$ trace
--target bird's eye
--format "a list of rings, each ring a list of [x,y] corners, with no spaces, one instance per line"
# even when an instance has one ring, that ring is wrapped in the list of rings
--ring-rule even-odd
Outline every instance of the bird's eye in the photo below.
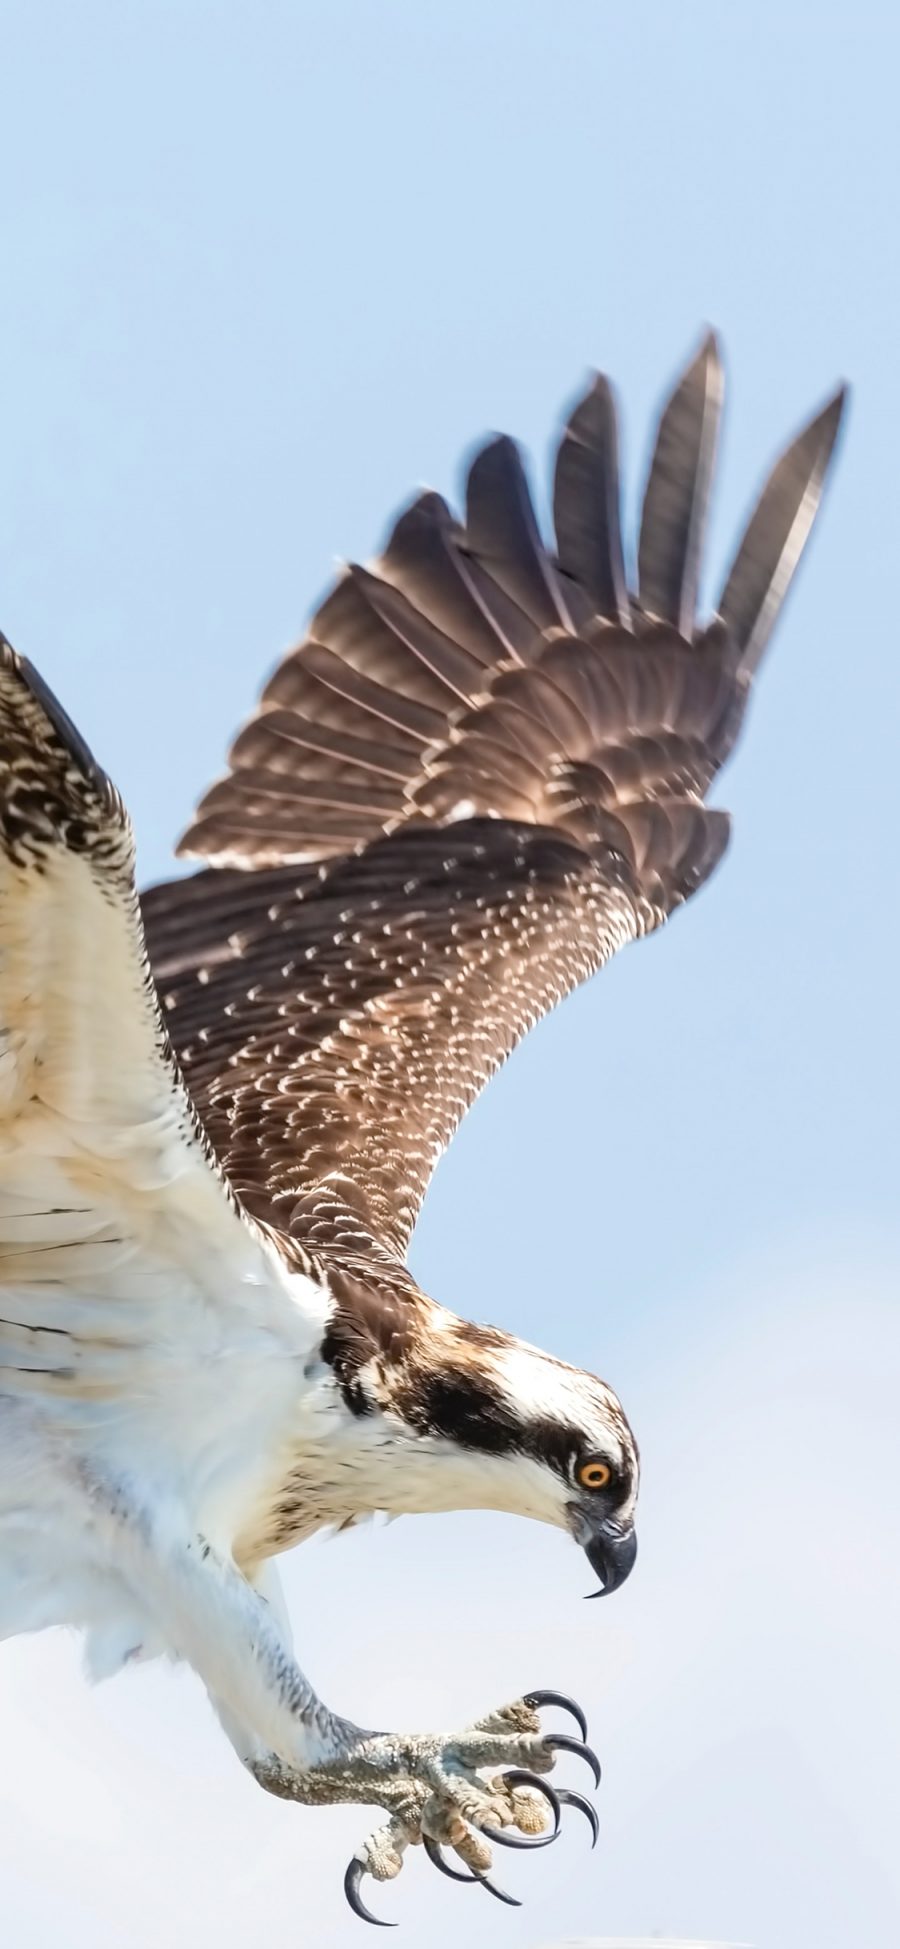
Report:
[[[608,1487],[612,1479],[612,1469],[607,1462],[594,1456],[579,1464],[576,1471],[577,1480],[583,1488],[593,1491],[603,1490]]]

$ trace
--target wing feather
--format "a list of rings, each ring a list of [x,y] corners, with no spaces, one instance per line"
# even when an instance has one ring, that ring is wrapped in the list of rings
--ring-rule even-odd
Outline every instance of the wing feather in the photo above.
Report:
[[[542,542],[517,447],[504,437],[487,442],[471,464],[464,526],[435,494],[421,495],[397,522],[379,563],[349,570],[313,618],[308,639],[285,659],[232,750],[230,772],[206,794],[180,849],[207,864],[195,877],[152,889],[143,902],[148,939],[173,1038],[218,1154],[249,1211],[323,1250],[402,1256],[434,1163],[470,1101],[532,1023],[627,940],[656,926],[710,874],[727,844],[728,817],[703,802],[740,729],[754,667],[817,508],[840,414],[839,397],[796,439],[765,488],[711,624],[694,624],[699,566],[722,386],[717,347],[707,339],[661,416],[641,517],[638,594],[628,595],[621,539],[615,411],[608,382],[599,378],[573,411],[559,447],[555,477],[556,555]]]
[[[477,454],[469,470],[467,486],[465,553],[476,560],[496,585],[524,612],[539,631],[571,626],[571,618],[552,562],[542,544],[521,459],[514,442],[504,435],[487,443]]]
[[[571,413],[558,451],[554,485],[554,517],[559,563],[569,598],[581,596],[579,621],[584,621],[584,610],[630,630],[631,612],[622,545],[619,494],[618,438],[614,395],[607,379],[600,375]]]
[[[639,597],[647,615],[670,623],[687,638],[693,629],[701,553],[723,389],[723,376],[715,336],[709,333],[698,354],[679,383],[660,420],[643,505],[638,554]]]
[[[740,650],[744,670],[750,675],[755,672],[783,602],[815,518],[844,409],[846,389],[841,387],[787,449],[769,477],[738,550],[719,603],[719,616]]]
[[[128,1360],[146,1327],[146,1299],[176,1303],[221,1281],[225,1267],[232,1282],[262,1249],[234,1207],[173,1059],[146,956],[134,883],[132,831],[118,794],[39,675],[0,637],[0,1284],[0,1391],[47,1390],[89,1396],[130,1385]]]

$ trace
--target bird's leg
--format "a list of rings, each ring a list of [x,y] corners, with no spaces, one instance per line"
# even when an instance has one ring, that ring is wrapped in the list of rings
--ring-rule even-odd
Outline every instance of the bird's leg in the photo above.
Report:
[[[237,1725],[251,1729],[260,1749],[290,1766],[312,1768],[344,1751],[349,1737],[365,1737],[363,1730],[327,1710],[294,1658],[276,1611],[233,1563],[187,1526],[180,1511],[171,1505],[148,1507],[133,1500],[127,1486],[79,1465],[78,1483],[97,1552],[112,1566],[145,1612],[150,1613],[170,1653],[193,1667],[219,1709]]]
[[[559,1750],[565,1746],[588,1758],[599,1778],[597,1763],[584,1742],[543,1735],[538,1711],[543,1703],[561,1703],[559,1695],[535,1694],[503,1708],[457,1735],[371,1733],[328,1710],[290,1652],[274,1609],[232,1563],[174,1519],[131,1507],[120,1488],[91,1483],[91,1520],[104,1537],[120,1574],[154,1616],[172,1651],[195,1669],[204,1682],[225,1729],[249,1771],[269,1792],[308,1805],[356,1803],[383,1807],[390,1821],[365,1843],[348,1871],[347,1893],[360,1913],[359,1881],[365,1871],[385,1880],[398,1872],[405,1846],[422,1842],[440,1866],[440,1843],[448,1844],[482,1881],[491,1856],[484,1837],[516,1846],[539,1845],[554,1835],[541,1833],[545,1817],[540,1798],[548,1802],[558,1827],[561,1799],[537,1777],[552,1770]]]

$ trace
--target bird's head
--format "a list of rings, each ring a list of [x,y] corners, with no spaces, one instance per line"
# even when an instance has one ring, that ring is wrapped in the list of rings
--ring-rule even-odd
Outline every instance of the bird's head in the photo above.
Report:
[[[639,1469],[637,1445],[616,1394],[604,1382],[496,1329],[471,1325],[436,1307],[404,1341],[401,1357],[375,1358],[356,1368],[353,1385],[354,1441],[373,1506],[400,1513],[484,1507],[529,1516],[565,1530],[582,1546],[606,1593],[618,1587],[630,1573],[636,1554],[634,1519]]]
[[[636,1556],[634,1518],[639,1472],[638,1447],[614,1390],[592,1374],[572,1367],[500,1331],[453,1320],[447,1333],[439,1335],[427,1368],[412,1377],[404,1408],[423,1440],[447,1468],[449,1493],[455,1479],[468,1498],[461,1506],[485,1506],[532,1517],[567,1530],[583,1548],[606,1593],[619,1586],[629,1574]]]

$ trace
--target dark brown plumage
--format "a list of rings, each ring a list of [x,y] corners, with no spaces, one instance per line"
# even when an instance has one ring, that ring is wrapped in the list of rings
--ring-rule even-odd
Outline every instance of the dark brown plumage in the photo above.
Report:
[[[470,466],[464,525],[436,494],[423,494],[399,520],[374,570],[351,566],[315,615],[305,642],[282,661],[232,750],[229,773],[205,795],[180,850],[212,863],[195,877],[154,888],[143,900],[148,945],[173,1040],[216,1153],[248,1210],[319,1253],[401,1260],[433,1167],[465,1109],[528,1027],[628,940],[655,927],[706,879],[727,844],[727,816],[703,802],[739,731],[752,675],[814,516],[842,408],[838,393],[776,465],[755,511],[711,623],[695,627],[696,588],[721,393],[717,347],[708,338],[663,412],[644,499],[635,597],[628,594],[619,525],[615,414],[608,382],[598,378],[572,414],[561,440],[555,478],[556,555],[542,545],[517,448],[505,437],[489,441]]]

